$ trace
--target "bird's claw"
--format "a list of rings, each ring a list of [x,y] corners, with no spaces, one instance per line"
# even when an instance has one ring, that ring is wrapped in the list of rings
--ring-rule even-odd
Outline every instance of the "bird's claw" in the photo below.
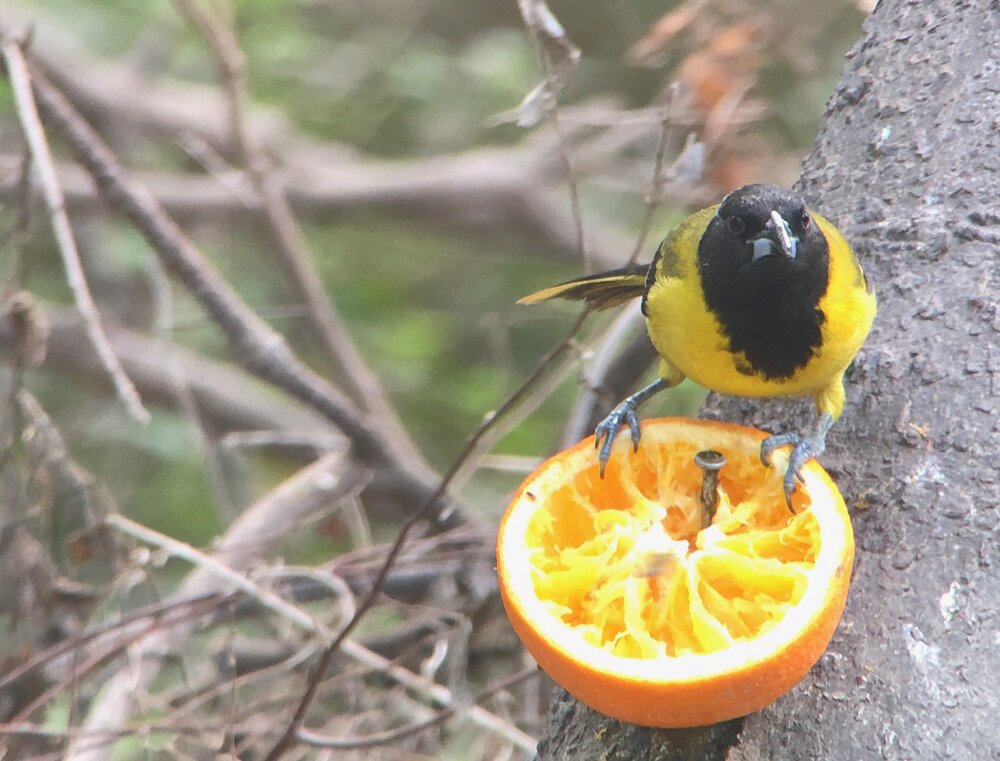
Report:
[[[783,481],[783,488],[787,506],[792,511],[791,498],[795,488],[795,481],[805,482],[801,472],[802,468],[808,461],[817,457],[825,451],[825,442],[819,435],[806,437],[793,433],[787,433],[768,437],[761,444],[760,456],[762,463],[766,466],[770,466],[770,457],[774,450],[783,446],[791,445],[792,447]]]
[[[641,434],[639,420],[636,414],[636,404],[630,400],[625,400],[614,408],[597,426],[595,430],[595,447],[600,449],[598,457],[600,466],[599,471],[602,479],[610,456],[614,439],[623,423],[628,425],[633,445],[633,450],[637,452]]]
[[[774,450],[783,446],[791,445],[797,446],[802,439],[801,435],[794,433],[787,433],[783,434],[769,436],[761,443],[760,452],[760,457],[762,464],[766,467],[770,467],[770,457]]]

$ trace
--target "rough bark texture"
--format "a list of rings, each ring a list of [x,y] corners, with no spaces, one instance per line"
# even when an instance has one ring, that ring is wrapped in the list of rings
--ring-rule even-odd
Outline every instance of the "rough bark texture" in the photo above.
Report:
[[[554,701],[539,752],[540,759],[648,758],[681,760],[690,756],[662,749],[680,737],[703,746],[702,759],[1000,759],[1000,505],[1000,422],[1000,61],[1000,4],[995,0],[883,0],[868,22],[829,105],[819,137],[804,166],[800,187],[809,202],[837,222],[857,250],[879,295],[879,312],[872,335],[849,374],[847,412],[832,432],[824,460],[852,509],[858,552],[846,613],[830,648],[804,682],[771,707],[746,719],[737,736],[711,728],[652,736]],[[806,405],[713,398],[706,409],[711,416],[774,428],[804,427],[812,414]]]
[[[580,759],[599,759],[603,761],[697,761],[714,757],[718,750],[734,744],[740,725],[739,719],[694,731],[653,729],[624,723],[597,713],[560,689],[553,692],[546,723],[545,734],[538,747],[538,758],[562,761],[576,761]]]

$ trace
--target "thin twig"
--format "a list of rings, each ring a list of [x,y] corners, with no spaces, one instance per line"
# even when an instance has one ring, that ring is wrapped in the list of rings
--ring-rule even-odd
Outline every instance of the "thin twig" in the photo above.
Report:
[[[192,546],[137,523],[119,514],[111,514],[106,519],[107,523],[114,528],[143,542],[166,550],[170,555],[180,558],[205,571],[231,587],[258,601],[262,605],[311,633],[322,633],[325,629],[302,609],[286,601],[278,595],[252,581],[244,574],[234,571],[226,564],[211,556],[196,549]]]
[[[378,378],[358,351],[326,292],[304,235],[291,209],[284,189],[272,170],[269,160],[248,128],[248,91],[244,57],[231,25],[207,10],[196,0],[172,0],[175,6],[201,33],[213,54],[226,98],[229,123],[253,186],[260,200],[276,244],[274,252],[288,279],[306,308],[310,326],[329,356],[340,368],[351,397],[374,416],[387,438],[401,458],[418,467],[426,467],[426,462],[389,404]]]
[[[10,720],[14,722],[26,721],[32,715],[60,695],[65,696],[68,685],[74,685],[84,676],[109,662],[130,645],[140,642],[150,634],[187,621],[196,619],[203,614],[203,607],[207,610],[215,607],[216,601],[207,598],[196,601],[184,609],[170,611],[163,617],[150,620],[139,620],[138,627],[134,626],[124,632],[123,636],[97,648],[97,652],[90,655],[81,661],[78,657],[80,653],[74,648],[69,650],[70,667],[68,677],[50,686],[28,704],[20,709]]]
[[[24,137],[29,147],[49,212],[53,231],[64,266],[68,283],[78,310],[86,325],[87,334],[114,386],[130,415],[140,423],[149,423],[150,417],[134,386],[123,370],[101,325],[100,317],[87,283],[70,223],[65,211],[65,204],[54,165],[32,92],[32,79],[19,41],[7,36],[0,44],[0,50],[6,62],[7,74],[14,94],[16,110]]]
[[[571,348],[573,339],[579,332],[590,310],[584,308],[563,340],[544,357],[530,376],[470,437],[463,448],[439,483],[435,494],[431,495],[401,528],[394,542],[382,563],[371,589],[358,606],[356,614],[340,632],[337,637],[321,656],[309,679],[308,685],[284,733],[267,755],[264,761],[277,761],[291,748],[302,725],[307,711],[316,696],[322,677],[334,655],[347,640],[350,634],[374,605],[383,588],[389,573],[408,540],[410,534],[431,512],[432,506],[449,488],[453,478],[459,473],[468,457],[475,451],[480,440],[512,409],[516,408],[535,385],[548,374],[550,367],[560,356]]]
[[[181,412],[198,436],[210,486],[214,495],[217,509],[224,524],[230,524],[238,515],[238,510],[226,482],[225,473],[220,459],[218,442],[209,433],[179,358],[178,348],[173,339],[173,295],[170,282],[159,260],[154,256],[147,256],[147,270],[155,311],[154,330],[164,341],[165,345],[174,349],[161,359],[166,365],[168,376],[174,392],[174,397]]]
[[[261,430],[242,430],[228,433],[221,438],[220,445],[223,449],[233,451],[244,449],[264,449],[271,448],[282,450],[307,449],[317,453],[336,447],[342,439],[328,433],[299,431]]]
[[[451,531],[413,540],[408,544],[407,552],[399,557],[393,572],[398,583],[403,584],[412,579],[429,579],[452,573],[478,558],[492,556],[495,551],[493,545],[495,536],[486,530],[466,525]],[[381,544],[341,553],[324,566],[340,576],[357,586],[369,586],[381,568],[390,545]]]
[[[518,5],[522,18],[530,33],[544,73],[544,91],[542,96],[546,111],[556,137],[557,148],[566,176],[566,182],[570,198],[571,211],[576,233],[576,244],[586,273],[592,271],[592,265],[587,248],[575,166],[566,146],[566,137],[560,120],[558,106],[558,94],[561,84],[557,67],[546,46],[543,35],[557,33],[561,35],[558,41],[564,51],[568,50],[571,46],[563,31],[542,0],[518,0]],[[550,21],[547,25],[542,21],[543,17]]]
[[[559,117],[556,99],[556,88],[559,81],[551,62],[543,51],[542,55],[546,73],[547,85],[552,92],[553,104],[549,116],[553,129],[557,136],[558,152],[566,174],[566,183],[570,198],[571,212],[575,227],[576,235],[576,245],[582,261],[584,272],[593,272],[593,264],[588,251],[579,192],[579,183],[573,160],[566,145],[565,134]]]
[[[667,102],[662,106],[660,122],[661,128],[655,155],[653,173],[650,190],[646,200],[646,212],[636,244],[628,261],[629,265],[633,264],[641,254],[652,225],[653,218],[661,200],[664,182],[663,169],[663,164],[671,126],[673,106],[675,99],[675,87],[668,90]]]
[[[592,418],[595,411],[605,407],[602,417],[618,399],[608,399],[607,381],[609,376],[619,368],[622,361],[622,347],[633,335],[641,335],[648,344],[645,334],[645,320],[640,311],[640,304],[637,300],[622,309],[596,342],[596,348],[588,359],[581,374],[581,391],[564,424],[560,447],[568,447],[593,432]]]
[[[419,722],[362,737],[337,737],[302,728],[298,730],[297,739],[304,744],[314,747],[342,750],[355,750],[381,746],[417,734],[429,728],[442,724],[459,711],[453,707],[448,707],[438,711],[434,716]],[[474,698],[474,702],[478,703],[540,674],[537,666],[532,666],[503,679],[478,693]],[[528,752],[534,752],[534,748],[530,748]]]
[[[374,469],[376,478],[384,477],[419,501],[435,494],[435,503],[439,509],[446,505],[445,494],[433,488],[436,481],[431,472],[407,466],[395,456],[393,447],[384,434],[374,426],[341,394],[294,355],[281,336],[254,313],[210,264],[145,188],[130,180],[110,150],[53,85],[36,70],[30,70],[36,103],[41,114],[56,127],[77,159],[87,169],[107,203],[130,220],[160,258],[165,268],[185,286],[226,335],[234,356],[251,372],[311,406],[337,425],[352,440],[354,455]]]
[[[185,543],[148,528],[115,513],[107,518],[111,526],[144,542],[160,548],[174,556],[183,559],[238,590],[307,632],[318,636],[326,643],[335,637],[327,626],[317,621],[302,608],[289,602],[213,557]],[[351,639],[343,642],[343,653],[372,669],[384,673],[409,688],[418,690],[442,705],[449,706],[454,702],[450,692],[446,688],[395,664]],[[526,749],[533,747],[534,741],[483,709],[469,711],[469,717],[474,723],[497,732]],[[356,616],[349,588],[339,581],[344,619]]]
[[[246,209],[257,207],[259,200],[244,172],[235,167],[216,151],[213,146],[197,134],[189,132],[179,135],[176,139],[178,146],[212,178]]]
[[[563,357],[546,375],[544,381],[537,384],[534,393],[524,396],[516,408],[510,408],[477,443],[474,450],[466,457],[466,461],[456,474],[452,480],[452,489],[460,490],[482,464],[482,455],[492,450],[493,446],[551,397],[556,390],[580,364],[579,353],[575,351],[573,355]]]
[[[123,615],[113,621],[77,634],[33,655],[30,659],[0,676],[0,691],[4,690],[28,673],[35,669],[55,661],[68,652],[78,650],[93,640],[106,638],[113,635],[115,630],[122,629],[143,619],[160,617],[164,619],[181,609],[180,617],[185,618],[202,616],[201,605],[205,605],[207,609],[213,608],[225,600],[229,593],[222,592],[215,590],[182,599],[166,601],[148,605]],[[192,614],[183,609],[195,607],[197,612]]]

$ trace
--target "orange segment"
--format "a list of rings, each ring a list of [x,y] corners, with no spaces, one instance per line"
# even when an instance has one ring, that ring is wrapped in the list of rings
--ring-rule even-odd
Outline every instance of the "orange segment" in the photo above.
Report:
[[[760,465],[759,446],[766,433],[732,425],[685,419],[643,420],[640,450],[633,454],[628,439],[617,443],[604,479],[600,479],[592,437],[550,459],[524,481],[500,525],[497,554],[500,589],[513,627],[541,667],[572,694],[598,710],[625,721],[659,727],[698,726],[744,715],[768,705],[800,680],[825,649],[843,611],[853,558],[853,533],[840,493],[820,466],[812,461],[803,470],[805,481],[793,496],[794,514],[787,510],[782,489],[783,453],[776,453],[771,469]],[[694,463],[695,453],[706,448],[721,451],[728,460],[720,475],[719,503],[711,524],[703,528],[700,495],[702,472]]]

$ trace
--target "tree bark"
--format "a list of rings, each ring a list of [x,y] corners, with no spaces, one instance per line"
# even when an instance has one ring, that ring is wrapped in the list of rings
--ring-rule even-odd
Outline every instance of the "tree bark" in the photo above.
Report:
[[[883,0],[868,21],[829,104],[817,142],[805,162],[799,187],[810,204],[835,221],[854,245],[879,296],[879,311],[872,334],[847,377],[848,405],[822,459],[851,507],[858,550],[846,613],[830,647],[804,682],[770,707],[746,718],[738,733],[712,728],[653,733],[618,724],[576,705],[567,721],[566,697],[554,700],[539,749],[539,759],[636,758],[689,759],[669,743],[701,743],[701,759],[1000,759],[1000,559],[997,454],[1000,449],[1000,105],[1000,4],[995,0]],[[771,429],[810,426],[809,407],[803,403],[752,402],[712,397],[706,407],[708,415]]]

